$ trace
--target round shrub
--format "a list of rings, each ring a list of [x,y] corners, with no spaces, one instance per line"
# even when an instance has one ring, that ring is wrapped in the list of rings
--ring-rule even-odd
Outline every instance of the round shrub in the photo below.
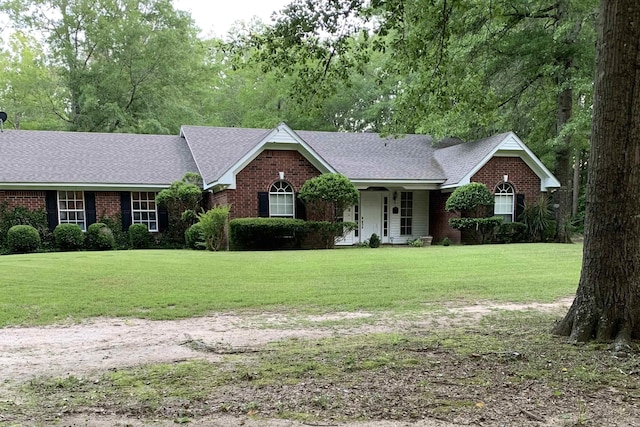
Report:
[[[381,240],[380,242],[380,237],[375,233],[373,233],[370,238],[369,241],[369,247],[372,248],[377,248],[380,246]]]
[[[73,251],[81,249],[83,247],[84,239],[84,233],[78,224],[68,224],[59,224],[54,230],[54,239],[56,248],[63,251]]]
[[[148,248],[152,246],[154,240],[152,234],[148,230],[146,225],[142,224],[134,224],[129,227],[129,236],[130,246],[134,249],[143,249]]]
[[[205,249],[206,245],[204,233],[201,223],[195,223],[188,228],[185,232],[185,238],[186,246],[191,249]]]
[[[115,239],[112,231],[105,223],[93,223],[88,228],[85,237],[85,247],[90,250],[112,250],[115,246]]]
[[[28,225],[15,225],[10,228],[7,233],[7,243],[9,250],[13,253],[28,253],[37,251],[40,246],[41,242],[40,236],[36,228]]]

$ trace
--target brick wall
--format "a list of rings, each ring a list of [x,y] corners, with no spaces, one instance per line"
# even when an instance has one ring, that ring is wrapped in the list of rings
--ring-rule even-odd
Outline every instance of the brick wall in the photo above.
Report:
[[[231,204],[230,218],[258,217],[258,192],[269,191],[270,186],[279,179],[279,172],[284,172],[284,180],[291,184],[296,193],[306,181],[321,174],[309,161],[297,151],[275,150],[265,150],[260,154],[236,176],[236,189],[224,191],[210,195],[209,200],[210,205],[224,203]]]
[[[433,237],[433,243],[439,243],[446,237],[450,238],[451,243],[461,243],[461,235],[460,231],[451,228],[448,223],[448,219],[457,215],[453,213],[446,212],[445,205],[448,198],[451,193],[444,193],[440,191],[430,191],[430,213],[429,218],[430,222],[429,227],[430,233]]]
[[[525,201],[531,202],[537,200],[541,193],[540,189],[541,183],[540,179],[528,166],[520,157],[494,157],[475,174],[471,179],[472,182],[480,182],[486,184],[492,193],[498,185],[503,182],[503,176],[508,174],[508,183],[514,187],[516,194],[525,194]]]
[[[30,210],[42,209],[46,208],[46,191],[4,191],[0,190],[0,204],[6,203],[8,208],[12,209],[19,206],[24,207]]]
[[[121,213],[120,192],[96,192],[95,195],[96,210],[96,214],[98,219],[105,216],[111,218],[113,218]]]
[[[541,183],[540,179],[520,157],[493,157],[471,178],[471,182],[477,182],[484,183],[493,192],[497,186],[504,181],[504,175],[508,175],[508,183],[514,187],[516,194],[524,194],[526,203],[534,201],[542,194],[540,190]],[[448,226],[448,219],[455,214],[445,212],[445,204],[450,194],[432,190],[431,195],[430,230],[435,242],[439,242],[445,237],[449,237],[452,243],[460,243],[462,234]]]

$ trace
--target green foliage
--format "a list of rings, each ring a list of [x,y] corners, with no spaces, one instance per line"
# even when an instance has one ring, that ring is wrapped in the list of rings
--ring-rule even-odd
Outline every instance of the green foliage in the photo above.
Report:
[[[199,223],[195,223],[188,228],[185,232],[185,239],[186,247],[192,249],[200,250],[201,249],[206,249],[206,245],[205,238],[202,225]]]
[[[57,225],[53,232],[54,236],[55,247],[60,250],[65,251],[76,251],[82,249],[84,242],[84,234],[80,226],[76,224],[69,224],[65,223]]]
[[[449,218],[449,224],[452,228],[466,231],[473,241],[482,244],[487,243],[489,239],[493,234],[496,228],[503,223],[503,217],[493,216],[495,217],[473,218]]]
[[[340,174],[323,174],[305,182],[299,192],[300,199],[304,201],[307,207],[307,213],[314,218],[319,218],[326,221],[335,222],[337,218],[347,207],[357,204],[359,196],[358,191],[348,178]]]
[[[555,231],[555,221],[553,221],[553,212],[550,205],[548,197],[545,195],[541,195],[538,200],[532,203],[525,202],[525,205],[521,215],[520,220],[526,227],[526,233],[529,241],[534,242],[546,241],[550,230]]]
[[[37,230],[33,227],[29,225],[15,225],[10,228],[7,233],[7,245],[11,253],[25,253],[34,252],[39,249],[41,242],[40,236]]]
[[[46,213],[43,209],[39,209],[31,211],[23,207],[16,207],[10,210],[6,204],[0,204],[0,247],[6,246],[7,233],[10,228],[15,225],[29,225],[35,228],[38,232],[42,243],[46,244],[50,243],[52,239],[52,235],[48,227]]]
[[[357,224],[353,222],[340,222],[318,221],[307,221],[305,224],[305,229],[306,237],[302,246],[306,249],[329,249],[334,247],[336,239],[341,237],[357,228]]]
[[[229,205],[217,205],[211,209],[198,215],[198,219],[205,239],[207,249],[211,251],[217,251],[221,249],[227,238],[226,233],[226,228],[231,206]]]
[[[526,230],[527,228],[525,224],[518,222],[507,222],[501,224],[495,229],[494,240],[497,243],[515,243],[524,242],[526,239]]]
[[[373,233],[369,239],[369,247],[373,248],[377,248],[380,246],[381,242],[380,237],[375,233]]]
[[[111,250],[115,248],[115,239],[112,231],[105,223],[96,223],[89,225],[85,237],[85,247],[90,250]]]
[[[129,236],[128,232],[123,230],[123,227],[120,214],[119,213],[110,218],[104,214],[100,217],[99,222],[104,223],[111,231],[113,235],[115,243],[114,249],[125,249],[129,247]]]
[[[131,248],[136,249],[143,249],[150,248],[154,244],[154,240],[153,236],[149,231],[146,225],[142,224],[132,224],[129,228],[128,232],[129,236],[129,243]]]
[[[411,247],[422,247],[424,246],[424,242],[419,238],[415,238],[417,239],[411,239],[407,241],[407,245]]]
[[[451,242],[449,238],[450,237],[445,237],[442,241],[442,245],[446,247],[449,246],[450,246]]]
[[[156,197],[156,203],[160,206],[166,208],[168,213],[168,227],[164,234],[166,235],[168,239],[180,244],[184,243],[185,230],[191,225],[196,218],[194,213],[199,210],[199,205],[202,199],[202,190],[200,187],[202,180],[201,176],[195,173],[189,172],[181,180],[173,182],[170,187],[159,192]]]
[[[229,222],[230,231],[229,236],[231,248],[235,250],[265,250],[288,249],[298,249],[302,247],[303,242],[307,235],[306,222],[298,219],[284,218],[238,218]]]
[[[485,184],[473,182],[456,188],[447,200],[445,207],[448,212],[455,211],[469,213],[473,217],[485,216],[486,212],[486,207],[494,205],[494,196]]]

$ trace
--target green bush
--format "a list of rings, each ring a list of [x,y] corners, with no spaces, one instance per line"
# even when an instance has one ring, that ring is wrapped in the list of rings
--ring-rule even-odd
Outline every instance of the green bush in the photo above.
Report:
[[[494,243],[517,243],[522,242],[526,240],[526,225],[522,223],[518,222],[512,222],[508,223],[504,223],[500,225],[495,229],[494,238]]]
[[[526,231],[528,239],[533,242],[547,241],[549,235],[554,236],[557,225],[553,219],[553,213],[547,196],[541,195],[538,200],[531,203],[526,203],[519,220],[526,225]]]
[[[380,246],[381,240],[380,242],[380,237],[375,233],[373,233],[370,238],[369,241],[369,247],[373,248],[377,248]]]
[[[0,205],[0,247],[5,247],[7,244],[7,235],[8,231],[12,226],[19,225],[29,225],[33,227],[38,231],[42,245],[47,246],[51,244],[53,239],[52,234],[48,227],[46,213],[43,209],[31,210],[21,207],[16,207],[10,210],[5,202]]]
[[[487,207],[494,205],[494,196],[485,184],[473,182],[456,188],[447,200],[445,206],[446,211],[458,211],[464,214],[464,216],[479,217],[486,217]]]
[[[29,225],[15,225],[10,228],[7,233],[7,244],[11,253],[28,253],[37,251],[39,249],[41,242],[40,236],[37,229]]]
[[[117,214],[112,217],[106,216],[104,213],[100,218],[99,222],[104,223],[111,231],[114,237],[115,244],[114,249],[127,249],[129,246],[129,237],[128,232],[124,231],[122,223],[120,214]]]
[[[235,250],[263,250],[292,249],[301,248],[307,233],[306,228],[305,221],[297,219],[285,218],[240,218],[232,220],[229,224],[230,230],[230,246]]]
[[[115,246],[115,239],[112,231],[105,223],[93,223],[88,228],[85,237],[85,247],[90,250],[112,250]]]
[[[226,226],[231,206],[229,205],[217,205],[211,209],[198,215],[199,224],[201,225],[205,240],[207,249],[216,251],[221,249],[226,240]]]
[[[83,247],[84,239],[84,234],[79,225],[66,223],[60,224],[54,229],[54,240],[56,248],[63,251],[73,251],[81,249]]]
[[[444,239],[442,241],[442,245],[446,247],[446,246],[450,246],[451,242],[449,238],[450,237],[444,237]]]
[[[185,232],[185,240],[187,248],[199,250],[206,248],[204,233],[202,229],[202,225],[199,223],[195,223],[188,228]]]
[[[306,236],[303,243],[303,248],[308,249],[329,249],[334,247],[336,238],[343,236],[357,227],[357,224],[353,222],[340,222],[318,221],[307,221],[305,224],[305,228]]]
[[[129,227],[128,234],[129,232],[129,237],[130,247],[134,249],[144,249],[149,248],[153,245],[154,241],[153,235],[149,232],[147,226],[143,224],[134,224]]]
[[[475,242],[482,244],[487,242],[488,238],[492,236],[495,229],[503,223],[503,217],[493,216],[495,217],[473,218],[449,218],[449,224],[452,228],[464,231],[470,231],[470,233]]]

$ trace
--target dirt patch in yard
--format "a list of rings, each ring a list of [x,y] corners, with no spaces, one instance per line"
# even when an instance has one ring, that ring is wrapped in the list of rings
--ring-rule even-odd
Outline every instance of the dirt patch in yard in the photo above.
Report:
[[[482,352],[462,356],[434,345],[414,348],[414,344],[409,343],[396,347],[410,356],[415,366],[395,369],[387,360],[381,369],[348,372],[337,385],[318,376],[303,381],[251,386],[225,385],[217,396],[209,396],[205,402],[169,402],[161,414],[123,407],[121,403],[98,405],[87,404],[84,411],[59,412],[54,423],[60,426],[170,426],[183,422],[193,426],[297,427],[302,426],[399,427],[441,427],[459,425],[490,426],[571,426],[575,425],[640,426],[640,412],[635,394],[612,387],[595,388],[587,393],[557,384],[546,384],[533,378],[512,378],[509,363],[526,363],[518,352],[498,353]],[[163,363],[203,360],[217,364],[230,354],[263,350],[267,344],[292,339],[312,342],[329,337],[353,337],[381,333],[426,333],[455,325],[478,324],[484,316],[504,311],[542,311],[563,314],[573,299],[567,298],[551,304],[516,305],[483,303],[402,316],[383,313],[353,312],[306,315],[291,313],[230,313],[173,321],[151,321],[136,319],[97,319],[73,325],[0,329],[0,402],[0,425],[49,425],[51,418],[41,419],[32,411],[20,411],[22,384],[48,377],[97,378],[106,371]],[[282,419],[282,414],[295,412],[317,415],[310,420]]]

